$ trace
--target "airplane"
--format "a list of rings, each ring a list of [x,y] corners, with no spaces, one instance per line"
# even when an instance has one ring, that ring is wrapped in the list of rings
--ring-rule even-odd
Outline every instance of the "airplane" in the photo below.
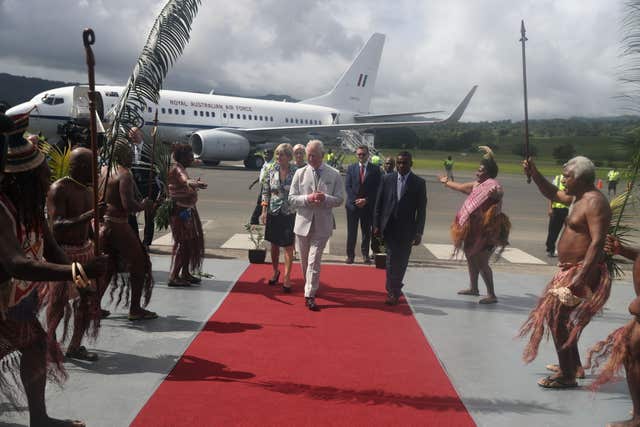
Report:
[[[145,122],[142,129],[146,137],[150,136],[156,110],[158,114],[158,134],[163,142],[185,141],[192,145],[195,157],[206,164],[217,165],[222,161],[243,160],[247,169],[259,169],[265,160],[255,152],[282,142],[305,142],[312,138],[321,139],[337,138],[345,131],[369,133],[381,128],[408,127],[419,127],[458,122],[478,87],[474,85],[455,110],[445,119],[426,118],[421,115],[443,112],[438,111],[403,112],[390,114],[370,114],[369,109],[375,86],[385,35],[374,33],[333,88],[327,94],[297,102],[287,102],[166,90],[161,90],[159,104],[148,103],[142,114]],[[18,105],[6,111],[7,116],[16,116],[29,113],[29,130],[41,133],[50,140],[60,139],[61,127],[70,122],[88,118],[88,85],[75,85],[49,90],[38,94],[29,101]],[[108,120],[105,112],[116,106],[123,87],[117,86],[96,86],[96,110],[101,121]]]

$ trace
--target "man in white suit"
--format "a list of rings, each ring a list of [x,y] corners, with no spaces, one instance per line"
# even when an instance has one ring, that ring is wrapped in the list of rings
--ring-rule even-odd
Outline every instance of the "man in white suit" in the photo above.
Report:
[[[295,172],[289,194],[289,201],[297,210],[294,231],[296,235],[301,259],[302,270],[305,275],[305,299],[307,307],[313,311],[319,311],[315,301],[315,295],[319,285],[319,278],[322,254],[327,242],[333,231],[335,224],[332,209],[341,205],[344,198],[344,185],[340,173],[335,169],[323,163],[324,149],[322,142],[318,140],[310,140],[306,147],[307,165],[299,169]]]

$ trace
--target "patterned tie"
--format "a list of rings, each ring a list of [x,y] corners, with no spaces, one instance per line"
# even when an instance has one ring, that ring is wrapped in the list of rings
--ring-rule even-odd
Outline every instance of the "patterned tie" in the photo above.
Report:
[[[314,191],[316,191],[318,190],[319,178],[319,169],[312,169],[313,173],[314,183]]]
[[[360,183],[362,184],[364,183],[365,173],[365,165],[360,164]]]
[[[400,175],[400,183],[397,196],[398,196],[398,201],[400,200],[404,192],[405,185],[406,175]]]

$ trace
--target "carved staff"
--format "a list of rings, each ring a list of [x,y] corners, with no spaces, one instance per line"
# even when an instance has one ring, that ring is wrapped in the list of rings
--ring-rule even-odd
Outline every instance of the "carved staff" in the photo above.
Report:
[[[525,127],[524,140],[524,156],[525,160],[528,160],[530,156],[529,145],[528,110],[527,87],[526,67],[525,44],[528,39],[526,37],[526,32],[524,24],[524,19],[521,22],[521,36],[520,40],[522,47],[523,80],[524,92],[524,123]],[[527,182],[530,183],[531,181],[531,177],[528,173],[527,178]]]
[[[95,65],[95,58],[91,47],[95,42],[95,35],[92,29],[88,28],[83,31],[83,42],[85,49],[87,68],[88,66],[89,89],[88,96],[89,100],[90,122],[90,138],[92,154],[92,176],[93,194],[94,226],[94,253],[97,257],[100,253],[99,230],[98,185],[98,167],[97,160],[98,156],[96,136],[97,134],[95,98],[95,75],[94,71]]]

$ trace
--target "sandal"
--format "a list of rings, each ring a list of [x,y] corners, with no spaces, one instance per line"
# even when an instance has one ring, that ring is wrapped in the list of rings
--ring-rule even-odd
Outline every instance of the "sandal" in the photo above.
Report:
[[[583,367],[579,366],[577,369],[576,374],[576,378],[579,379],[584,379],[585,377],[585,371]],[[552,372],[560,372],[560,369],[558,364],[549,364],[545,366],[546,369]]]
[[[158,315],[154,312],[153,312],[146,310],[142,310],[142,312],[138,314],[131,314],[131,312],[128,316],[128,320],[132,321],[147,320],[154,319],[158,318]]]
[[[81,346],[74,350],[68,350],[65,354],[66,357],[79,360],[89,361],[93,362],[98,360],[98,356],[97,353],[88,351],[85,346]]]
[[[182,278],[176,278],[170,281],[166,284],[170,287],[190,287],[191,283],[188,281]]]
[[[549,376],[539,380],[537,383],[540,386],[544,388],[557,389],[563,389],[574,388],[578,387],[577,381],[570,382],[566,382],[560,377],[555,377]]]
[[[479,296],[479,291],[471,289],[465,289],[457,292],[458,295],[466,295],[475,296]]]
[[[277,284],[278,281],[280,276],[280,272],[279,270],[274,274],[273,278],[268,281],[268,284],[272,286]]]
[[[180,278],[191,284],[199,284],[201,283],[201,279],[192,275],[189,274],[187,277],[184,276]]]

